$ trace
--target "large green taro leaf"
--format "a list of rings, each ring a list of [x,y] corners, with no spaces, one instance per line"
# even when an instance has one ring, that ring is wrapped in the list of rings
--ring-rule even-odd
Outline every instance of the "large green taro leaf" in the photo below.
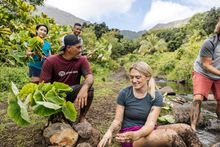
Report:
[[[74,122],[76,121],[77,116],[77,112],[73,104],[74,103],[67,101],[69,102],[65,102],[67,103],[62,107],[62,112],[63,112],[65,117],[70,120]]]

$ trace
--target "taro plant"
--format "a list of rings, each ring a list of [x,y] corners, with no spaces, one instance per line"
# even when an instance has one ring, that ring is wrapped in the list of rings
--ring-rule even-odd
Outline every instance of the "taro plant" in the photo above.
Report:
[[[171,102],[173,98],[174,97],[170,97],[166,95],[168,94],[166,92],[164,95],[164,105],[161,109],[161,113],[158,119],[158,123],[163,124],[168,124],[175,123],[175,119],[173,115],[170,114],[172,110],[173,106],[172,102]]]
[[[65,118],[74,122],[76,120],[77,114],[76,110],[72,102],[67,101],[65,100],[66,94],[66,92],[71,92],[72,88],[65,84],[58,82],[54,82],[53,84],[49,83],[40,83],[39,85],[31,83],[28,83],[24,85],[20,91],[19,90],[13,82],[11,84],[11,89],[12,91],[8,98],[8,106],[7,113],[10,118],[17,124],[21,126],[25,126],[30,124],[31,122],[29,112],[29,110],[33,110],[34,113],[40,116],[50,116],[50,115],[62,112],[64,114]]]

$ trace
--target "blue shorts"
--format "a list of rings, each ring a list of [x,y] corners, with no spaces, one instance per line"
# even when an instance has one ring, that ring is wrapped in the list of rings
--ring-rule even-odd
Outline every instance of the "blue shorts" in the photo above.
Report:
[[[29,70],[29,77],[40,77],[41,69],[36,69],[38,68],[32,67],[30,65]]]

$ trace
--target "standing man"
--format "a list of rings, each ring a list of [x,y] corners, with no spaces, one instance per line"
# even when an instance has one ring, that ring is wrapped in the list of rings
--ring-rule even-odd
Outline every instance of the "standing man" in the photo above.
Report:
[[[75,23],[72,29],[73,34],[76,36],[78,36],[76,37],[80,40],[81,48],[82,46],[81,50],[83,51],[83,39],[79,36],[81,32],[82,28],[82,25],[79,23]]]
[[[85,120],[85,116],[88,110],[89,109],[93,99],[93,88],[91,87],[93,83],[93,77],[90,66],[86,57],[82,56],[81,55],[81,46],[80,41],[75,35],[71,34],[72,35],[67,35],[63,37],[62,43],[62,47],[61,49],[62,53],[60,54],[53,55],[46,59],[45,63],[43,64],[42,71],[40,79],[40,81],[48,82],[52,83],[56,81],[58,82],[62,82],[71,86],[73,90],[73,92],[67,93],[67,100],[73,102],[80,108],[80,112],[79,121],[82,122]],[[84,78],[84,80],[82,84],[80,84],[80,79],[82,75]]]
[[[207,99],[210,90],[212,91],[217,102],[216,113],[219,120],[220,120],[220,21],[219,21],[214,30],[215,35],[205,41],[194,64],[193,78],[193,85],[194,99],[192,103],[190,116],[192,129],[196,131],[196,125],[199,119],[201,106],[202,101]]]

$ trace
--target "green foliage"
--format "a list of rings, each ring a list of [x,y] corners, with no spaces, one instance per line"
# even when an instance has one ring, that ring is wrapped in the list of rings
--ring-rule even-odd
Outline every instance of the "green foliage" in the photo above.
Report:
[[[20,66],[25,65],[26,59],[25,52],[27,49],[27,41],[32,37],[36,35],[36,25],[41,23],[47,25],[49,29],[49,33],[46,38],[50,42],[52,46],[53,52],[60,48],[60,39],[57,39],[62,35],[66,33],[68,27],[58,26],[53,22],[55,21],[51,19],[46,15],[42,13],[40,16],[33,16],[32,13],[35,8],[34,6],[29,4],[22,0],[2,0],[0,7],[0,17],[1,21],[0,26],[0,58],[1,64],[9,66]],[[33,2],[40,3],[44,1],[40,0],[31,0],[31,4]]]
[[[209,11],[208,11],[205,17],[203,25],[203,28],[207,34],[210,34],[214,32],[215,27],[219,20],[220,16],[220,8],[216,9],[217,8],[213,8]]]
[[[163,116],[162,116],[158,118],[158,122],[163,124],[167,124],[170,123],[168,124],[175,123],[175,119],[174,116],[170,115],[165,115]]]
[[[33,83],[27,83],[29,84],[25,84],[20,91],[19,94],[21,100],[25,100],[25,99],[29,94],[33,94],[37,87],[37,84]]]
[[[142,40],[140,43],[141,45],[137,52],[141,54],[142,55],[150,54],[154,54],[156,52],[163,52],[167,50],[167,45],[163,39],[159,39],[156,35],[152,34],[146,36],[146,40]]]
[[[44,0],[24,0],[27,1],[32,5],[43,5],[44,4]]]
[[[169,51],[175,51],[177,49],[183,44],[186,37],[186,31],[184,27],[180,28],[174,28],[170,29],[160,30],[157,32],[156,33],[157,36],[162,39],[163,38],[168,45],[167,46]]]
[[[31,123],[30,120],[28,112],[28,108],[31,107],[34,113],[41,116],[49,116],[56,113],[63,112],[64,116],[68,119],[72,121],[76,121],[77,113],[74,106],[72,102],[66,102],[65,98],[66,96],[65,92],[71,92],[72,88],[65,84],[58,82],[54,82],[53,84],[47,83],[41,83],[38,85],[30,83],[28,83],[22,87],[23,88],[19,91],[15,84],[13,82],[11,89],[12,89],[12,93],[8,98],[8,108],[7,112],[9,117],[16,123],[21,126],[23,126],[27,125]]]
[[[17,68],[11,67],[5,67],[1,66],[0,69],[0,93],[7,91],[10,89],[10,82],[13,81],[17,84],[19,88],[26,83],[29,82],[29,79],[27,75],[27,70],[29,70],[25,67],[15,67]]]

